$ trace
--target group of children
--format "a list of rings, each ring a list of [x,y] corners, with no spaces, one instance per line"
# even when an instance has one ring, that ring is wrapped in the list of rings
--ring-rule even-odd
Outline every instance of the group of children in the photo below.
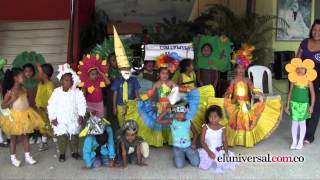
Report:
[[[255,88],[250,80],[245,77],[245,71],[248,66],[247,61],[238,61],[236,67],[236,78],[232,80],[223,99],[214,97],[214,89],[212,85],[198,87],[197,79],[192,60],[184,59],[179,62],[179,76],[175,80],[171,80],[174,76],[170,71],[170,66],[177,66],[169,61],[157,62],[158,72],[154,70],[155,62],[146,62],[142,78],[154,83],[144,94],[139,94],[140,84],[138,78],[132,75],[130,65],[119,37],[114,29],[115,55],[116,59],[107,61],[94,54],[84,56],[79,65],[79,73],[74,72],[68,64],[60,65],[58,71],[59,86],[55,89],[51,77],[54,71],[50,64],[37,65],[37,72],[40,79],[36,86],[28,86],[24,85],[26,81],[32,82],[36,71],[32,64],[25,65],[23,69],[13,68],[6,71],[2,87],[3,100],[1,106],[0,126],[3,132],[10,137],[10,147],[11,161],[13,165],[18,167],[22,164],[16,157],[16,142],[18,136],[22,136],[26,162],[30,164],[37,163],[30,154],[29,135],[36,132],[41,139],[40,151],[48,149],[48,138],[53,138],[56,143],[60,162],[64,162],[66,158],[66,147],[70,146],[71,155],[75,160],[81,157],[79,150],[79,135],[85,137],[83,146],[82,156],[85,164],[84,169],[102,166],[114,167],[120,165],[125,167],[134,160],[140,166],[148,165],[144,162],[149,155],[149,145],[159,147],[166,143],[172,145],[175,168],[183,168],[188,161],[192,166],[207,170],[214,167],[217,172],[235,168],[237,163],[217,161],[218,157],[235,155],[229,150],[229,146],[241,145],[247,147],[252,147],[265,138],[278,126],[281,107],[281,99],[269,99],[262,96],[262,92]],[[303,121],[312,110],[314,101],[314,93],[312,93],[312,78],[308,78],[303,85],[292,85],[290,89],[288,104],[286,111],[291,113],[303,132]],[[110,88],[112,92],[107,99],[112,99],[111,108],[104,102],[103,88]],[[249,99],[251,92],[260,96],[260,101],[252,105]],[[298,143],[294,137],[291,148],[301,149],[301,143],[302,131]],[[297,74],[304,77],[309,69],[297,65],[298,69]],[[118,120],[106,119],[106,108],[111,110]],[[311,107],[307,93],[306,86],[311,90]],[[118,124],[120,128],[112,128],[112,124]],[[304,93],[304,97],[296,97],[300,93]],[[292,133],[296,135],[296,129],[292,128]],[[36,92],[31,89],[36,87]]]

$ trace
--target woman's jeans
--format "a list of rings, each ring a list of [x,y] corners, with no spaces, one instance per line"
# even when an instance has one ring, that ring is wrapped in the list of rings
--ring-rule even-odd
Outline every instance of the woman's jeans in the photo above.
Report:
[[[173,147],[174,161],[176,168],[183,168],[185,166],[186,162],[186,158],[190,163],[191,165],[196,167],[198,166],[200,161],[198,151],[192,149],[190,145],[189,147],[185,148]]]

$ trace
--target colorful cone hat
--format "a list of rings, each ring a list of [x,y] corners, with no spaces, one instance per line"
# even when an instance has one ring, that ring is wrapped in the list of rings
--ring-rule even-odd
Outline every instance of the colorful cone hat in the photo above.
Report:
[[[115,52],[118,68],[130,67],[130,65],[128,59],[126,55],[125,49],[117,32],[114,26],[113,25],[114,37],[114,46]]]

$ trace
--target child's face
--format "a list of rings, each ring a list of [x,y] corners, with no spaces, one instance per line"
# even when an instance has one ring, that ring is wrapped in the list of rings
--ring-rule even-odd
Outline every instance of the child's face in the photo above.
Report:
[[[132,133],[132,132],[127,131],[125,132],[125,136],[126,140],[130,143],[134,143],[133,142],[136,138],[136,133]]]
[[[212,51],[210,46],[209,45],[205,45],[202,49],[202,53],[204,57],[205,56],[206,57],[211,55]]]
[[[239,76],[244,76],[245,72],[245,67],[244,69],[243,65],[238,65],[236,69],[236,74]]]
[[[22,84],[23,83],[25,79],[25,76],[22,72],[20,73],[14,77],[14,81],[18,84]]]
[[[175,116],[178,121],[184,121],[185,119],[185,113],[183,112],[177,112],[176,111]]]
[[[192,72],[194,69],[192,62],[188,67],[187,70],[188,72]]]
[[[24,75],[27,79],[32,78],[34,76],[34,72],[32,68],[28,67],[24,68],[24,72],[23,70]]]
[[[146,61],[145,64],[145,70],[150,71],[148,72],[152,72],[154,68],[154,62],[150,61]]]
[[[116,68],[117,68],[116,56],[115,55],[111,55],[109,59],[111,67]]]
[[[98,69],[94,69],[90,71],[89,71],[88,75],[89,75],[90,80],[95,80],[99,75],[98,71],[96,70]]]
[[[62,76],[61,80],[61,84],[64,90],[67,90],[71,88],[73,84],[72,75],[70,74],[66,74]]]
[[[211,112],[209,115],[209,123],[213,125],[217,125],[220,120],[220,119],[219,115],[215,112]]]
[[[164,81],[168,80],[169,76],[169,72],[168,69],[161,69],[160,74],[159,73],[160,80]]]
[[[304,76],[306,73],[306,69],[302,67],[298,67],[297,69],[296,67],[296,72],[298,76]]]

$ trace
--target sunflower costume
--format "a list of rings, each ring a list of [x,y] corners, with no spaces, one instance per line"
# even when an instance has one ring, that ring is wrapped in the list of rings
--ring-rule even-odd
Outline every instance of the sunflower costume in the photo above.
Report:
[[[27,97],[27,93],[25,89],[24,92],[20,94],[16,101],[13,103],[12,108],[4,110],[4,112],[0,117],[0,127],[1,125],[3,131],[8,135],[19,135],[33,133],[35,129],[39,129],[43,127],[45,125],[42,119],[39,114],[34,111],[29,105]]]
[[[288,77],[289,81],[294,84],[293,85],[292,92],[290,100],[290,109],[289,114],[292,120],[295,121],[303,121],[311,117],[311,115],[309,111],[309,103],[310,101],[309,96],[309,92],[308,83],[316,79],[317,75],[317,73],[314,69],[315,65],[313,61],[309,59],[302,61],[302,59],[298,58],[292,58],[291,63],[287,64],[285,68],[288,73]],[[305,69],[305,75],[302,76],[297,73],[299,67]]]

